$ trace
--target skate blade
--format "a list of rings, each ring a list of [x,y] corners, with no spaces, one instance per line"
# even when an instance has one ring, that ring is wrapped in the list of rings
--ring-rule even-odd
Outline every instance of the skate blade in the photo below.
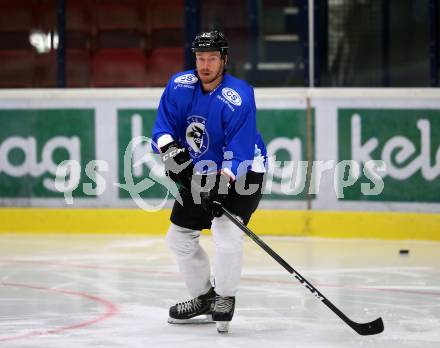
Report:
[[[224,334],[228,333],[229,329],[229,326],[230,322],[228,321],[217,321],[216,324],[217,329],[218,333],[223,334]]]
[[[177,319],[169,317],[168,319],[168,323],[172,324],[187,325],[196,325],[211,324],[215,323],[212,319],[212,315],[207,315],[203,317],[198,317],[187,319]]]

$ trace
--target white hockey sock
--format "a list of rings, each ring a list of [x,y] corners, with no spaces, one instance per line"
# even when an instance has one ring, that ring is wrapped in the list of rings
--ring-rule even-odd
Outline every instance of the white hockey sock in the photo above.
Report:
[[[182,275],[191,296],[194,297],[204,294],[211,288],[210,277],[210,265],[208,256],[199,243],[200,231],[188,229],[172,224],[171,225],[167,234],[166,240],[168,245],[175,255],[179,270]]]
[[[213,270],[215,282],[215,291],[221,296],[235,296],[241,276],[243,247],[243,232],[232,223],[226,216],[221,216],[223,217],[213,219],[212,225],[211,229],[215,246],[215,253],[213,263]]]

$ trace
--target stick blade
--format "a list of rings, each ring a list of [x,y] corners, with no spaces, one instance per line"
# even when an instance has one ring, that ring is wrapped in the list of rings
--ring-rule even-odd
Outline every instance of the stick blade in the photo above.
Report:
[[[360,323],[352,323],[354,324],[352,327],[358,334],[363,335],[373,335],[378,334],[384,331],[384,326],[382,318],[379,318],[371,322],[359,324]]]

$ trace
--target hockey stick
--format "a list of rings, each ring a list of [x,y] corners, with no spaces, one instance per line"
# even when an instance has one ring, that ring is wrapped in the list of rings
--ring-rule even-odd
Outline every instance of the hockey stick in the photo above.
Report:
[[[373,321],[366,323],[358,323],[351,320],[331,302],[317,289],[291,266],[262,240],[227,209],[222,205],[222,209],[224,213],[230,220],[233,223],[247,235],[292,275],[306,288],[318,299],[322,302],[356,332],[361,335],[372,335],[381,333],[384,329],[383,321],[380,317]],[[198,193],[202,192],[202,187],[193,181],[191,183],[191,187]],[[187,187],[183,186],[186,190],[193,191]]]
[[[372,335],[381,333],[385,328],[381,317],[369,323],[358,323],[351,320],[332,303],[318,290],[283,259],[262,240],[236,217],[230,212],[226,208],[222,207],[224,214],[239,228],[255,242],[291,274],[306,288],[318,299],[321,301],[337,315],[348,325],[360,335]]]

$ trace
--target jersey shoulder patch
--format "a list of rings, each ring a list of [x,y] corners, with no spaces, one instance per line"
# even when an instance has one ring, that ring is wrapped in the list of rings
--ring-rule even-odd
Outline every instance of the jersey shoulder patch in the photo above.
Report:
[[[253,98],[253,90],[251,86],[246,82],[226,73],[224,87],[220,90],[221,97],[228,102],[231,106],[238,107],[247,105],[252,102]]]
[[[186,73],[175,77],[174,79],[174,83],[179,84],[188,85],[192,85],[198,82],[198,78],[192,73]]]
[[[235,90],[232,88],[228,87],[224,87],[221,91],[222,96],[229,102],[236,106],[241,106],[242,102],[242,98],[240,94]]]

